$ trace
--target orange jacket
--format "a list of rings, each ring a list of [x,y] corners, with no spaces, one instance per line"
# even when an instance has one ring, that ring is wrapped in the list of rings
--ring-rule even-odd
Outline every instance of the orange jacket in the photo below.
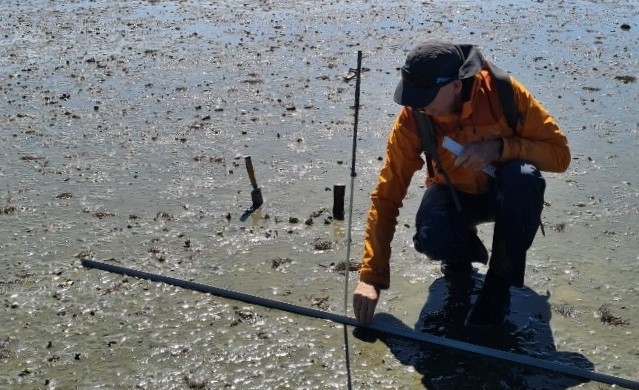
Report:
[[[562,172],[566,170],[571,159],[567,140],[555,121],[525,87],[511,76],[517,110],[524,114],[514,133],[508,125],[502,109],[498,92],[492,83],[490,73],[485,70],[476,75],[469,100],[463,103],[461,113],[439,118],[432,118],[436,133],[438,152],[442,166],[449,176],[452,185],[459,191],[478,194],[488,191],[488,178],[485,173],[453,166],[455,156],[441,146],[443,137],[448,136],[463,145],[472,142],[503,138],[503,153],[498,163],[519,158],[530,161],[541,171]],[[391,246],[399,213],[414,173],[423,167],[421,140],[419,128],[409,107],[402,107],[388,137],[385,160],[378,179],[378,184],[371,194],[372,204],[368,214],[362,265],[360,271],[360,280],[384,289],[389,287]],[[433,183],[448,184],[435,168],[435,177],[426,179],[426,186]]]

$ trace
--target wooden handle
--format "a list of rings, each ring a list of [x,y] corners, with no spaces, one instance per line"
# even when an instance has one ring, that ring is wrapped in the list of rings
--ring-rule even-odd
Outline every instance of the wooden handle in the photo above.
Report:
[[[249,178],[254,189],[258,189],[257,184],[253,167],[251,159],[251,156],[246,156],[245,159],[246,166],[249,177]]]

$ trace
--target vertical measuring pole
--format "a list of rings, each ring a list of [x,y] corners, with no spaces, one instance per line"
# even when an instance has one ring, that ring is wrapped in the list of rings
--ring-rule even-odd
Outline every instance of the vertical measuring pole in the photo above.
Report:
[[[362,57],[362,50],[357,52],[357,64],[356,79],[354,113],[354,127],[353,134],[352,151],[350,192],[349,201],[348,226],[347,231],[347,243],[344,278],[344,314],[347,315],[348,299],[349,294],[348,281],[349,277],[352,221],[353,200],[354,188],[354,180],[356,176],[355,165],[356,167],[356,156],[357,134],[359,116],[360,98],[361,69]],[[346,365],[348,380],[348,390],[352,389],[352,383],[350,365],[349,347],[347,327],[348,326],[344,325],[344,333],[345,349]]]

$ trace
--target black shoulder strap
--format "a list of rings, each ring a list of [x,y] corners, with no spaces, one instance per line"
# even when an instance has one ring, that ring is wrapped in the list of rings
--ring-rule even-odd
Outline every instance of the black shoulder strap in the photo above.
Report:
[[[411,110],[420,130],[420,135],[422,148],[426,156],[427,169],[429,177],[434,177],[432,159],[434,158],[437,165],[437,170],[444,178],[450,190],[453,201],[458,212],[461,212],[461,204],[458,196],[454,188],[446,171],[444,170],[439,158],[439,154],[437,152],[437,146],[436,142],[435,131],[430,119],[415,108],[411,108]]]
[[[420,137],[422,148],[426,157],[427,167],[429,177],[434,177],[434,173],[432,165],[432,157],[437,153],[436,148],[436,144],[435,131],[429,118],[425,117],[417,108],[411,108],[412,112],[420,130]]]
[[[497,66],[487,61],[486,60],[485,66],[494,77],[495,83],[505,117],[510,128],[516,133],[518,124],[524,119],[522,113],[517,110],[513,88],[508,73]]]

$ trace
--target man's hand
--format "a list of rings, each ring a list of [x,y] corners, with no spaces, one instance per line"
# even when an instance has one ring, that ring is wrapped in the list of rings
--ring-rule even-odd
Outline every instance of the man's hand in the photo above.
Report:
[[[372,321],[375,310],[375,308],[379,298],[380,290],[373,285],[360,281],[356,287],[353,296],[353,306],[355,317],[361,325],[369,325]]]
[[[490,140],[488,141],[473,142],[465,145],[463,151],[455,160],[455,166],[461,166],[468,169],[477,170],[481,170],[485,168],[493,162],[499,160],[500,156],[500,140]]]

